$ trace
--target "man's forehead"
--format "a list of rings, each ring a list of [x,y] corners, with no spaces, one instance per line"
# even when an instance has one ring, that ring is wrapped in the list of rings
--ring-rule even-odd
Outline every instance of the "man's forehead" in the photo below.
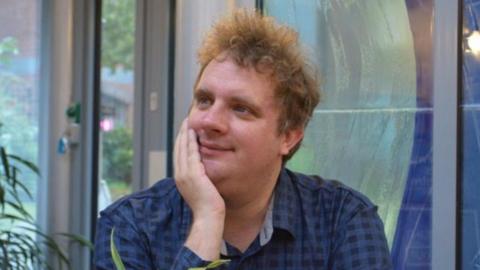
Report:
[[[199,73],[195,87],[198,88],[200,83],[204,84],[213,82],[222,83],[228,85],[238,85],[238,87],[250,88],[252,87],[256,88],[259,87],[269,89],[275,89],[275,84],[270,72],[262,72],[251,66],[240,66],[232,58],[227,58],[219,60],[214,59],[205,67]]]

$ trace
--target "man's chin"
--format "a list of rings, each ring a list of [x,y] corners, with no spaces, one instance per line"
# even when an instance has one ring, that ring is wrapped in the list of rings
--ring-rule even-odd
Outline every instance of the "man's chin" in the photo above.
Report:
[[[206,174],[212,182],[216,185],[220,183],[224,180],[228,178],[230,174],[227,169],[216,162],[214,162],[206,161],[205,163],[204,161],[205,170]]]
[[[216,185],[220,183],[224,180],[228,178],[227,174],[223,172],[217,170],[209,171],[207,169],[206,173],[208,177],[212,182],[215,186]]]

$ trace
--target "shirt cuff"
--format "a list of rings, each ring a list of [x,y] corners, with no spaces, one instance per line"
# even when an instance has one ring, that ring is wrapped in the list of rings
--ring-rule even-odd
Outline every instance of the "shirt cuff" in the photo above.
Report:
[[[186,246],[183,246],[177,255],[174,264],[171,269],[172,270],[184,270],[193,267],[204,267],[211,263],[210,261],[206,261],[202,259],[196,254]]]

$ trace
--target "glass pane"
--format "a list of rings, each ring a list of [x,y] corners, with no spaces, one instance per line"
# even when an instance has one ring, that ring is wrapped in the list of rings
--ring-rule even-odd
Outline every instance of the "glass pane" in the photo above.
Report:
[[[131,192],[133,156],[133,116],[134,94],[134,47],[135,25],[135,0],[102,0],[102,30],[101,67],[101,85],[100,146],[100,173],[99,200],[98,205],[99,211],[103,209],[118,198]]]
[[[318,67],[323,79],[323,100],[316,110],[307,130],[302,149],[287,165],[292,169],[333,179],[337,179],[367,195],[379,208],[391,250],[395,269],[429,269],[431,261],[431,186],[432,164],[432,44],[433,0],[390,0],[386,1],[362,0],[332,0],[326,1],[295,0],[291,1],[265,1],[266,13],[298,29],[301,39],[307,46],[307,53]]]
[[[39,15],[41,8],[41,1],[28,1],[4,0],[1,5],[0,12],[0,133],[0,145],[6,148],[9,154],[13,154],[31,162],[38,164],[39,96],[41,95],[39,87],[39,64],[40,34]],[[31,193],[32,197],[21,191],[19,193],[19,198],[26,210],[35,218],[36,214],[37,182],[37,176],[30,170],[12,161],[14,165],[20,166],[21,172],[16,176]],[[7,196],[7,200],[13,200],[12,196]],[[0,170],[3,174],[3,165]],[[0,226],[6,226],[3,222]],[[5,187],[3,182],[1,187]]]
[[[463,54],[464,58],[463,69],[463,79],[464,85],[461,106],[463,115],[463,159],[462,170],[463,174],[462,193],[462,209],[461,213],[462,221],[462,269],[480,269],[480,180],[479,176],[480,154],[480,43],[479,19],[480,13],[480,1],[476,0],[464,0],[464,25]]]

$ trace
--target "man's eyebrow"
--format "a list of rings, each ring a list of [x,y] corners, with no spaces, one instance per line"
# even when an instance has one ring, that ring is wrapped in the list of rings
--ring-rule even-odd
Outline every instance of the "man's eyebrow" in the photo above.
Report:
[[[240,95],[236,95],[236,96],[229,97],[228,102],[231,103],[241,104],[246,106],[250,108],[254,112],[259,115],[261,115],[262,109],[262,107],[258,104],[251,98],[244,96]],[[209,98],[213,97],[213,93],[207,89],[205,88],[196,88],[194,91],[194,98],[203,97],[209,97]]]
[[[209,90],[202,88],[196,88],[193,93],[194,97],[205,96],[211,97],[212,95],[212,94]]]
[[[255,102],[255,101],[250,98],[241,96],[234,96],[230,98],[230,102],[235,103],[237,103],[248,106],[251,109],[257,113],[261,114],[261,106]]]

